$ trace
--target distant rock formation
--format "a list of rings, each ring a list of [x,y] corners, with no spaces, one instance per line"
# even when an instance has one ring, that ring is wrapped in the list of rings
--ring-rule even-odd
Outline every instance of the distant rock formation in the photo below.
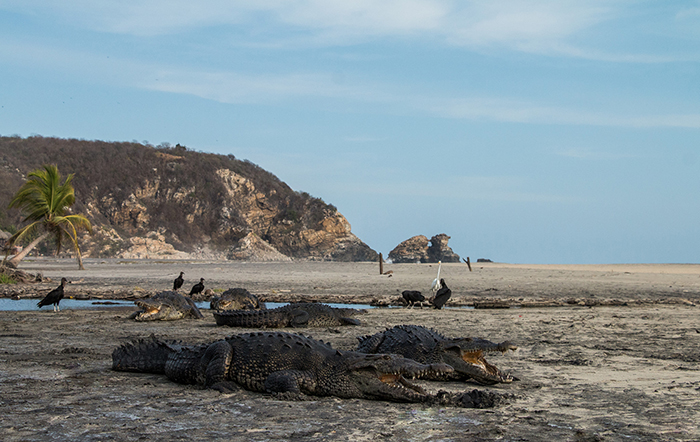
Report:
[[[430,241],[431,245],[428,249],[429,262],[434,262],[441,261],[446,263],[453,262],[460,262],[460,257],[448,246],[449,236],[443,233],[432,237]]]
[[[428,262],[428,249],[429,241],[427,237],[423,235],[418,235],[402,242],[388,254],[388,258],[394,263],[424,263]]]
[[[401,243],[389,253],[388,258],[395,263],[434,263],[439,261],[446,262],[459,262],[460,258],[447,244],[450,237],[444,233],[434,236],[429,240],[425,235],[418,235],[408,239]]]

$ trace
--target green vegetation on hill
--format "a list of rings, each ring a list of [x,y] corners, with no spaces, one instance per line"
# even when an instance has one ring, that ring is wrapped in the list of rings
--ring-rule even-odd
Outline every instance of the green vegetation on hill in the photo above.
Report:
[[[284,234],[292,237],[308,230],[319,230],[324,219],[337,214],[336,207],[306,193],[293,190],[273,174],[246,160],[238,160],[234,156],[198,152],[179,145],[172,146],[166,143],[156,146],[132,142],[106,142],[33,136],[28,138],[0,136],[0,229],[13,231],[18,226],[21,218],[17,210],[7,209],[9,201],[26,178],[27,173],[46,164],[54,164],[65,174],[76,174],[73,182],[76,198],[75,213],[86,213],[96,228],[112,228],[122,237],[143,235],[149,231],[164,231],[167,242],[183,251],[190,252],[195,245],[205,243],[210,247],[223,250],[252,231],[290,257],[304,257],[308,250],[295,249],[295,239],[282,239]],[[231,198],[231,190],[217,174],[218,170],[229,170],[253,185],[236,193],[248,197],[245,201],[254,201],[255,207],[238,207],[239,201]]]

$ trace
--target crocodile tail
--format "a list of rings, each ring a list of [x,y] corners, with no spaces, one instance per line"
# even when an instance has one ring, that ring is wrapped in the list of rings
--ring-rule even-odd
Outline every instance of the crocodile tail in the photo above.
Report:
[[[169,356],[173,351],[172,347],[165,342],[159,340],[153,336],[148,337],[150,338],[136,340],[125,344],[119,347],[113,351],[112,356],[113,362],[112,369],[116,371],[128,371],[133,372],[156,373],[161,374],[165,373],[165,366]]]
[[[244,311],[238,310],[236,311],[219,311],[213,312],[217,325],[221,326],[224,325],[234,327],[257,328],[269,328],[284,327],[289,325],[289,314],[286,312],[281,312],[273,310],[262,310],[254,311],[246,310]]]

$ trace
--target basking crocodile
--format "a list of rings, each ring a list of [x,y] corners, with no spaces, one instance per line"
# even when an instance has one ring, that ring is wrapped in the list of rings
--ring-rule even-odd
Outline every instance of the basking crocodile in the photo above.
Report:
[[[162,341],[152,337],[131,342],[117,348],[112,352],[113,370],[123,371],[164,374],[172,381],[188,384],[197,384],[225,392],[237,390],[239,386],[252,391],[272,393],[281,399],[304,399],[306,395],[385,400],[400,402],[412,402],[482,408],[494,406],[502,400],[504,396],[476,390],[471,392],[430,394],[405,379],[429,373],[446,374],[453,370],[448,365],[441,363],[426,365],[395,355],[371,355],[350,351],[339,351],[322,342],[295,334],[279,332],[258,332],[231,336],[223,340],[196,346],[186,346],[179,343]]]
[[[133,302],[143,309],[136,312],[129,317],[137,321],[174,320],[185,318],[190,318],[201,319],[203,316],[193,301],[188,297],[184,296],[172,291],[165,291],[157,294],[150,298],[142,299]]]
[[[300,302],[301,303],[292,303],[285,306],[267,310],[251,311],[215,311],[214,315],[217,325],[225,325],[235,327],[258,328],[305,327],[328,327],[346,325],[360,325],[360,321],[351,317],[367,311],[348,308],[335,308],[324,304]]]
[[[498,344],[479,338],[447,338],[435,331],[421,326],[413,325],[401,325],[376,334],[357,338],[360,342],[356,350],[365,353],[394,353],[424,363],[446,363],[456,370],[447,378],[471,379],[481,384],[511,383],[515,379],[510,375],[502,372],[496,367],[486,361],[483,355],[486,352],[504,352],[517,349],[514,345],[507,341]],[[439,380],[442,375],[437,378],[431,375],[427,379]]]
[[[266,309],[265,304],[260,302],[258,298],[247,290],[243,288],[231,288],[223,292],[220,297],[213,297],[210,302],[210,308],[213,310],[257,310]]]

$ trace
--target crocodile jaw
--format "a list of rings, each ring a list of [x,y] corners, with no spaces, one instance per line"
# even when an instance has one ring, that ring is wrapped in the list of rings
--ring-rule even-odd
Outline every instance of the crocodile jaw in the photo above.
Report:
[[[461,351],[461,359],[468,365],[465,367],[460,364],[455,364],[457,372],[467,375],[478,382],[487,384],[500,383],[509,383],[513,381],[513,378],[510,374],[501,372],[497,367],[489,363],[483,356],[483,351]]]
[[[436,375],[449,375],[455,371],[452,367],[444,363],[430,364],[422,364],[415,361],[394,355],[372,354],[374,355],[364,355],[350,364],[351,376],[356,387],[365,397],[385,399],[396,401],[419,402],[428,397],[427,393],[419,386],[409,382],[406,378],[418,378],[430,373]]]

